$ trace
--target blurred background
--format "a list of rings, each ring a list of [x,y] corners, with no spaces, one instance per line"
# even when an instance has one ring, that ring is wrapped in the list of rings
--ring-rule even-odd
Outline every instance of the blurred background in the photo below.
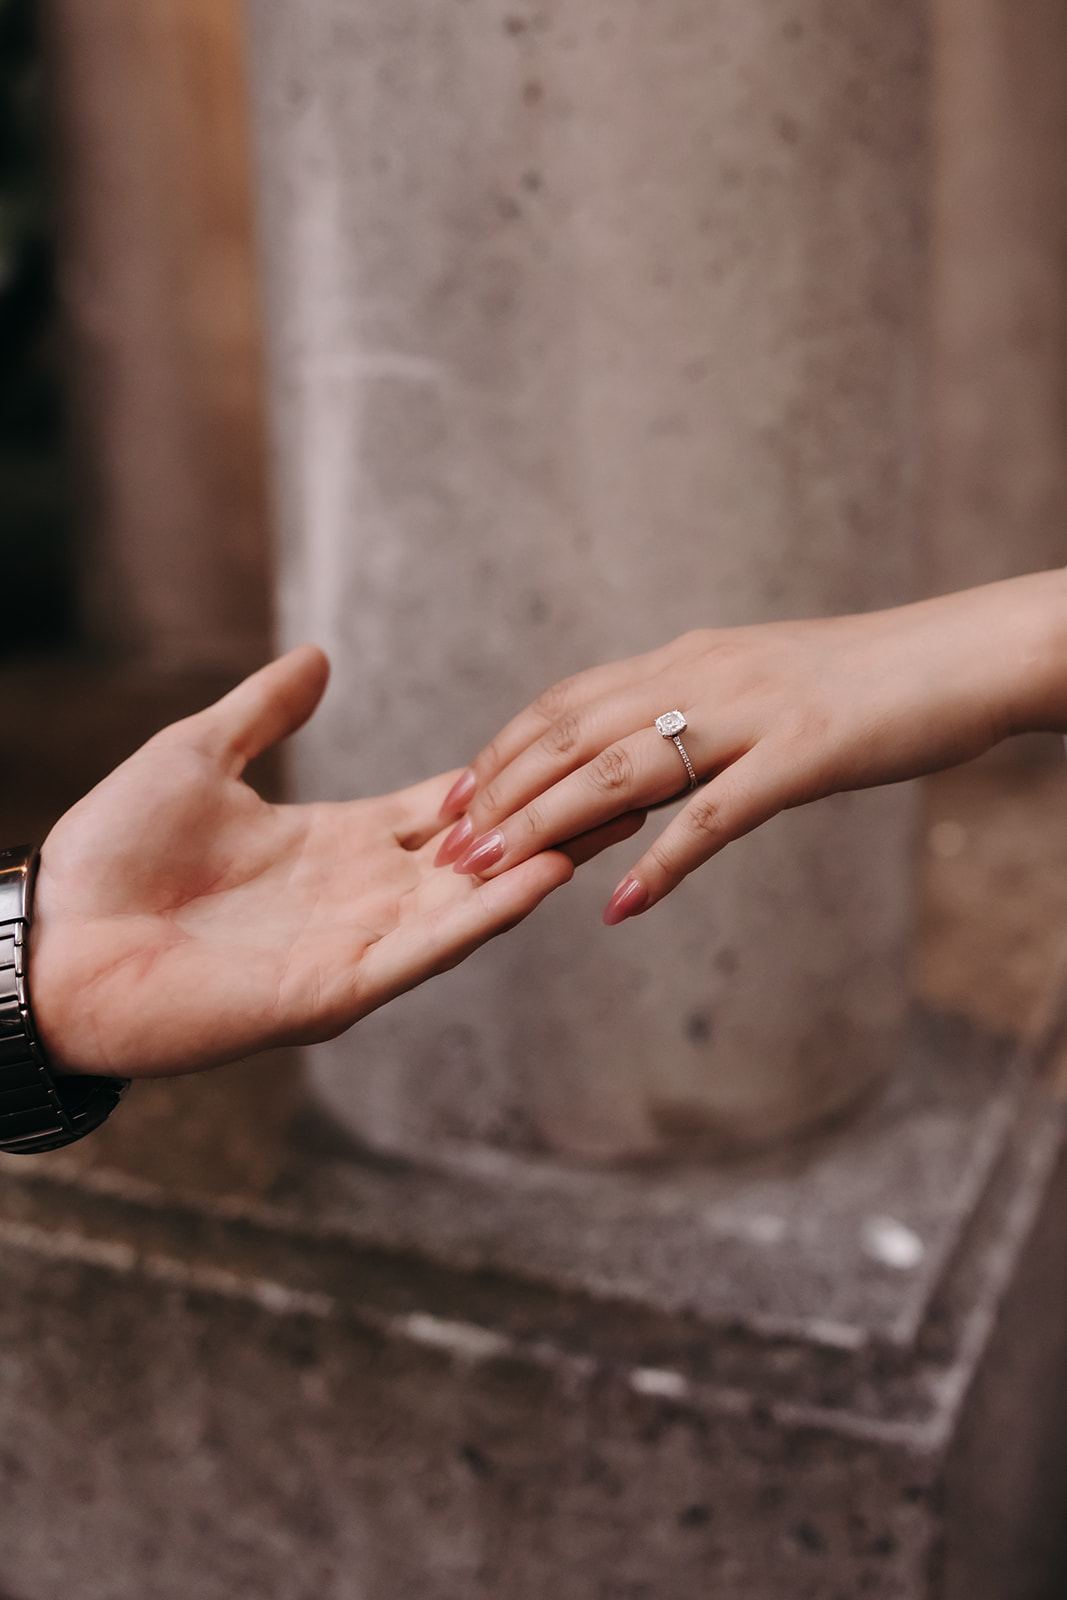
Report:
[[[0,0],[0,567],[4,596],[0,651],[0,837],[41,839],[57,815],[159,726],[202,705],[270,656],[278,631],[279,561],[279,489],[268,402],[266,276],[260,265],[250,92],[245,19],[235,0]],[[932,0],[923,13],[924,92],[919,269],[924,374],[908,426],[921,436],[920,558],[908,592],[929,594],[1067,562],[1067,9],[1060,0]],[[909,983],[918,1002],[1005,1041],[1037,1039],[1056,1008],[1067,962],[1067,780],[1060,741],[1033,737],[924,786],[918,850],[919,912]],[[138,1085],[122,1115],[64,1157],[63,1182],[140,1182],[195,1195],[277,1201],[291,1180],[295,1149],[351,1154],[350,1134],[307,1112],[297,1061],[283,1052],[200,1079]],[[306,84],[270,98],[284,74],[262,46],[260,121],[302,113]],[[299,385],[274,327],[276,416]],[[360,1594],[334,1575],[277,1592],[318,1600]],[[540,24],[505,7],[493,26],[525,48]],[[518,201],[497,199],[497,224],[538,193],[540,169],[527,168]],[[280,304],[294,264],[279,259],[277,215],[268,254]],[[21,1600],[64,1592],[55,1571],[35,1589],[20,1565]],[[253,776],[266,793],[283,793],[281,766],[267,761]],[[297,154],[297,186],[327,188],[317,165]],[[815,29],[863,7],[810,7]],[[523,106],[541,105],[540,80],[526,76]],[[512,288],[489,285],[484,301],[507,305]],[[463,1470],[489,1480],[476,1450]],[[250,15],[280,17],[279,7],[251,5]],[[233,1577],[219,1594],[253,1593]],[[84,1595],[125,1595],[103,1582]],[[376,47],[348,39],[355,60]],[[603,1587],[604,1596],[656,1591]],[[476,229],[457,202],[458,226]]]
[[[261,410],[243,82],[236,19],[227,5],[98,10],[91,21],[24,0],[5,0],[3,15],[4,103],[4,461],[14,485],[5,531],[24,597],[8,648],[77,643],[175,671],[244,669],[264,656],[270,613]]]
[[[62,645],[76,635],[73,510],[67,466],[67,421],[62,371],[52,179],[48,153],[38,18],[33,6],[5,4],[2,16],[2,218],[2,397],[0,413],[4,516],[4,562],[20,595],[4,645],[7,654]]]
[[[41,840],[57,816],[159,727],[199,708],[270,656],[273,619],[258,308],[253,253],[246,97],[238,10],[226,0],[150,5],[51,6],[39,0],[2,0],[0,30],[0,530],[9,613],[0,648],[8,740],[0,764],[0,815],[5,836]],[[237,1068],[199,1099],[183,1085],[152,1087],[137,1114],[155,1129],[173,1125],[174,1099],[206,1113],[173,1161],[173,1175],[228,1171],[220,1146],[241,1144],[238,1164],[271,1171],[270,1157],[225,1114]],[[270,1061],[264,1069],[276,1092],[263,1100],[285,1118],[292,1064]],[[152,1154],[138,1135],[129,1142],[130,1159],[151,1171],[173,1146],[163,1135]],[[279,775],[268,760],[255,775],[262,788],[277,788]]]

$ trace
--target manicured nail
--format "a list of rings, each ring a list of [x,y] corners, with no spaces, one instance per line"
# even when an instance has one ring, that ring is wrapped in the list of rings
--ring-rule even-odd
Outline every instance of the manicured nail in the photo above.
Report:
[[[435,866],[444,866],[454,862],[470,842],[473,832],[473,825],[469,818],[464,817],[451,829],[442,842],[435,859]]]
[[[477,839],[455,864],[454,871],[464,875],[480,874],[497,863],[505,852],[505,840],[501,831],[493,831]]]
[[[472,797],[476,786],[476,776],[473,769],[467,769],[456,781],[448,792],[441,806],[440,816],[444,819],[462,812]]]
[[[626,877],[615,890],[603,914],[603,923],[608,926],[617,925],[644,909],[648,901],[648,892],[639,881],[631,877]]]

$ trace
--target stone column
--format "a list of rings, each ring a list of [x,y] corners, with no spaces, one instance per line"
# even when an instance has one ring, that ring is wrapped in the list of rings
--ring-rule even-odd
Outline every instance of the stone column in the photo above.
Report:
[[[299,745],[298,784],[305,793],[339,796],[391,787],[466,761],[503,720],[559,675],[660,643],[690,627],[884,606],[915,594],[924,268],[924,47],[919,0],[888,6],[817,0],[587,0],[587,4],[336,0],[249,0],[282,532],[280,605],[285,638],[315,637],[333,654],[336,672],[325,711]],[[314,1055],[313,1079],[326,1102],[370,1143],[439,1160],[504,1147],[597,1159],[713,1151],[783,1137],[842,1110],[890,1066],[904,1008],[911,913],[911,794],[894,790],[841,798],[783,817],[728,851],[646,919],[605,931],[599,911],[636,847],[593,865],[523,928]]]
[[[935,588],[946,590],[1067,562],[1067,11],[1059,0],[936,0],[932,8],[935,74],[935,146],[933,200],[931,575]]]
[[[63,211],[62,281],[73,356],[75,419],[84,472],[81,499],[90,538],[84,588],[89,633],[98,641],[164,668],[241,670],[261,662],[270,645],[270,570],[259,353],[247,156],[247,126],[238,0],[45,0]]]

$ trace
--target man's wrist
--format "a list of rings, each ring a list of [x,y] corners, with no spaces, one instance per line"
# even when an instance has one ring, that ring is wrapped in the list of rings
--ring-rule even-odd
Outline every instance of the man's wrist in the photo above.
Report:
[[[15,1153],[36,1153],[66,1146],[102,1124],[128,1089],[128,1080],[83,1076],[71,1077],[57,1072],[45,1053],[38,1031],[31,998],[31,933],[34,884],[39,856],[35,848],[22,846],[0,850],[0,1150]]]

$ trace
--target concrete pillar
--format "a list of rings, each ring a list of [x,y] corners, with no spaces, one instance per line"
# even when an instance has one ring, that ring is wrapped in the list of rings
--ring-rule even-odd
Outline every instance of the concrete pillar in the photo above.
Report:
[[[942,591],[1067,562],[1067,10],[1059,0],[936,0],[932,8],[935,74],[932,314],[933,339],[931,516],[933,585]]]
[[[925,184],[923,7],[834,0],[683,0],[521,4],[249,0],[281,509],[281,613],[285,638],[315,637],[333,654],[337,674],[324,713],[299,745],[298,784],[308,794],[369,792],[465,762],[505,718],[563,673],[658,644],[690,627],[888,605],[915,593]],[[323,1098],[369,1142],[438,1159],[491,1146],[603,1158],[712,1151],[784,1136],[842,1110],[889,1067],[905,1002],[911,910],[911,795],[899,790],[838,799],[782,818],[731,850],[649,917],[609,932],[598,914],[634,847],[592,866],[524,928],[314,1055],[314,1079]]]
[[[63,222],[62,280],[73,358],[75,419],[83,468],[82,496],[90,539],[84,586],[88,631],[96,640],[167,668],[240,670],[261,661],[270,646],[270,572],[242,53],[237,0],[46,0]]]

